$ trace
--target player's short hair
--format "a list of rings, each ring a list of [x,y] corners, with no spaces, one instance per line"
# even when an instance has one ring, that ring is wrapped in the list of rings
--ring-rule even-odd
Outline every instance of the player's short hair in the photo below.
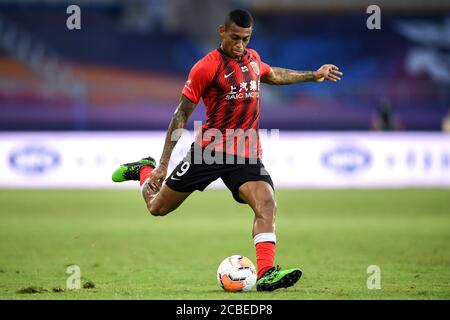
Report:
[[[240,27],[245,28],[247,28],[252,27],[253,23],[253,18],[249,12],[245,10],[241,9],[235,9],[237,10],[230,11],[226,16],[224,24],[226,29],[233,23]]]

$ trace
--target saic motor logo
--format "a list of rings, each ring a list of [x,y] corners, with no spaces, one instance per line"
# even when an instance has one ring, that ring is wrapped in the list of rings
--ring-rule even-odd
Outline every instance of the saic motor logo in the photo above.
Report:
[[[44,147],[38,146],[31,146],[12,151],[10,155],[9,160],[10,166],[14,169],[18,171],[29,174],[41,174],[46,172],[49,170],[58,166],[60,162],[60,157],[58,153],[53,150]]]
[[[359,170],[370,165],[371,161],[371,156],[367,151],[353,147],[339,147],[323,154],[321,161],[324,166],[334,171],[342,173],[354,173]]]

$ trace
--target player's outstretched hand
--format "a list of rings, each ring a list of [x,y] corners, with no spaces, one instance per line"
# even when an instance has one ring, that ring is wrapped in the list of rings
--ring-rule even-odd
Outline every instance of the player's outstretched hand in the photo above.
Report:
[[[322,66],[316,71],[316,82],[321,82],[325,80],[329,80],[335,82],[336,82],[342,79],[340,78],[343,74],[342,72],[338,71],[339,69],[338,67],[332,64],[326,64]]]
[[[164,180],[167,175],[167,166],[159,164],[150,174],[149,177],[148,187],[154,192],[158,192],[160,189]]]

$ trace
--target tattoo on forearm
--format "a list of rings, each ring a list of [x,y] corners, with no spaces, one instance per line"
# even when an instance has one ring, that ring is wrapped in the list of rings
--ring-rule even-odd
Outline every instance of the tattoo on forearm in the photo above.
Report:
[[[163,152],[160,160],[160,164],[168,164],[171,155],[174,148],[182,134],[177,133],[177,130],[183,129],[189,116],[185,111],[181,110],[181,104],[175,112],[170,122],[167,133]]]
[[[282,68],[278,68],[274,67],[272,69],[274,76],[272,79],[268,79],[270,84],[283,85],[287,84],[291,84],[309,81],[315,81],[316,79],[314,71],[300,71]]]
[[[193,111],[196,105],[193,103],[183,95],[182,96],[180,102],[172,117],[167,131],[165,143],[164,147],[163,152],[160,159],[160,165],[167,167],[173,150],[181,136],[185,125],[189,117]]]

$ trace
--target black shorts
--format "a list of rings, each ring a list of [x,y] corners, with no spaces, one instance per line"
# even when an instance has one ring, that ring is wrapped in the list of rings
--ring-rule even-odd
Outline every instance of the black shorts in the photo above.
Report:
[[[202,155],[203,149],[198,145],[193,143],[190,150],[182,161],[177,166],[168,177],[165,182],[172,189],[179,192],[192,192],[196,190],[202,191],[211,183],[219,178],[221,178],[226,186],[232,193],[235,200],[240,203],[246,203],[239,197],[239,187],[246,182],[251,181],[265,181],[274,189],[273,182],[260,159],[254,159],[242,158],[232,155],[212,152],[212,155],[216,161],[214,161],[210,158],[205,159]]]

